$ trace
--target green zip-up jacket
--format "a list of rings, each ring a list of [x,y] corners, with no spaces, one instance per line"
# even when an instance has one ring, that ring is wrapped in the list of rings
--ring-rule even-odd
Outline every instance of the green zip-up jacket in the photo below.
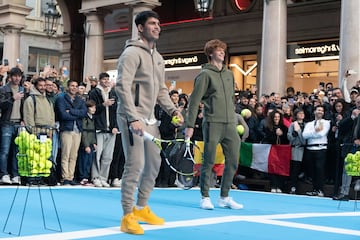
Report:
[[[199,103],[204,102],[204,121],[210,122],[227,123],[235,122],[235,115],[233,98],[234,94],[234,77],[232,72],[223,65],[223,68],[220,70],[215,66],[209,63],[203,65],[200,73],[195,79],[193,91],[190,98],[189,109],[186,124],[187,128],[188,127],[193,129],[198,112]]]

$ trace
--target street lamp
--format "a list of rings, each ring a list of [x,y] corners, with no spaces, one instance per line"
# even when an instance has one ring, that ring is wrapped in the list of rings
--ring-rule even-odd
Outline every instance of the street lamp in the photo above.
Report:
[[[204,14],[212,11],[213,10],[213,6],[214,0],[194,0],[195,8],[196,10],[202,14]]]
[[[55,4],[53,0],[50,0],[52,1],[45,3],[48,5],[48,9],[44,12],[45,20],[44,31],[49,37],[54,35],[57,31],[58,23],[59,18],[60,20],[61,15],[57,10],[56,8],[57,4]]]

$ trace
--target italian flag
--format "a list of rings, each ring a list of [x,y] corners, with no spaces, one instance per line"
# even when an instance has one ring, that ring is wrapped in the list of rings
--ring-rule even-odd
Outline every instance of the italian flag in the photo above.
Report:
[[[263,172],[285,176],[289,176],[290,169],[291,153],[291,145],[283,145],[261,144],[257,144],[241,142],[240,159],[240,165],[248,167]]]

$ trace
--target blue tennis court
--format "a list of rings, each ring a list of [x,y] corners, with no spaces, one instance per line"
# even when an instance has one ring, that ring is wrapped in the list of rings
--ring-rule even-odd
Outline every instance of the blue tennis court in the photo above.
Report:
[[[250,191],[232,190],[231,195],[234,199],[245,205],[243,210],[234,210],[218,208],[211,210],[203,210],[199,208],[200,193],[198,189],[184,190],[175,188],[161,189],[155,189],[152,194],[149,205],[156,214],[165,218],[166,222],[164,226],[153,226],[144,224],[145,234],[138,236],[121,233],[119,227],[122,212],[120,201],[120,189],[102,189],[90,187],[53,187],[52,191],[61,225],[62,232],[58,232],[59,227],[48,187],[40,187],[45,217],[46,229],[44,226],[41,209],[38,187],[31,187],[20,236],[10,235],[1,231],[0,237],[6,239],[32,239],[36,240],[47,239],[154,239],[219,239],[223,240],[244,239],[260,240],[273,239],[290,239],[294,240],[313,239],[324,239],[329,240],[342,239],[351,240],[360,239],[360,209],[355,209],[355,201],[343,202],[338,209],[338,202],[328,198],[324,198]],[[12,213],[9,218],[5,232],[18,233],[26,195],[28,187],[20,187]],[[3,228],[17,187],[4,187],[0,187],[1,230]],[[219,195],[219,189],[212,189],[211,197],[215,205]]]

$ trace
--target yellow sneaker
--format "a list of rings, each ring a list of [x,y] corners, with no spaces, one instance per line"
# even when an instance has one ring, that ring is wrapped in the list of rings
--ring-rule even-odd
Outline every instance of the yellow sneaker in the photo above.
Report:
[[[145,206],[143,209],[139,210],[137,210],[135,206],[133,209],[133,213],[134,215],[139,221],[149,223],[147,224],[156,225],[163,225],[164,223],[164,219],[157,216],[152,212],[148,206]]]
[[[120,230],[123,232],[127,233],[140,235],[144,234],[144,230],[143,229],[138,222],[137,218],[135,217],[133,213],[129,213],[129,214],[124,215],[121,221],[121,226]]]

